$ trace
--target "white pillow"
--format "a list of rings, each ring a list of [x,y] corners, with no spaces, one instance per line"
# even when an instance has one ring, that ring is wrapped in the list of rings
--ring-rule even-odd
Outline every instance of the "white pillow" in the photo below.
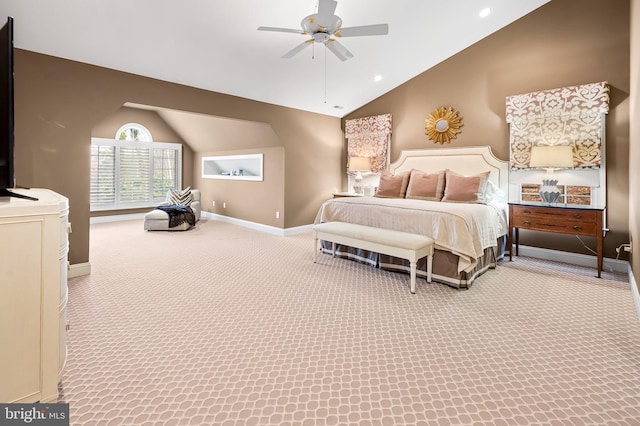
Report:
[[[483,203],[500,202],[504,201],[505,195],[504,191],[503,191],[496,185],[490,180],[488,180],[485,189],[482,199],[483,198]]]

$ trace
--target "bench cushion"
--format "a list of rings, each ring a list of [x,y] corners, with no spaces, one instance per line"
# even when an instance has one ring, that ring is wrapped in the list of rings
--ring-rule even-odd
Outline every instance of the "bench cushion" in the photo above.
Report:
[[[433,244],[434,240],[426,236],[399,231],[377,228],[356,224],[341,222],[327,222],[314,225],[313,230],[319,232],[325,232],[331,234],[339,235],[360,240],[375,242],[388,246],[416,250]]]

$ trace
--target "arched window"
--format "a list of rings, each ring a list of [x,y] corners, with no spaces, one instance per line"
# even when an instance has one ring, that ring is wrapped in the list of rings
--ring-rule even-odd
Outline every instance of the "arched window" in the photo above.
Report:
[[[137,123],[127,123],[118,129],[116,133],[115,139],[120,140],[138,141],[147,142],[152,142],[153,140],[151,134],[147,128]]]
[[[182,145],[178,143],[166,143],[154,142],[151,134],[147,128],[137,123],[127,123],[119,128],[115,135],[115,139],[92,138],[91,147],[91,172],[90,205],[92,211],[148,207],[153,207],[164,201],[168,190],[181,188]]]

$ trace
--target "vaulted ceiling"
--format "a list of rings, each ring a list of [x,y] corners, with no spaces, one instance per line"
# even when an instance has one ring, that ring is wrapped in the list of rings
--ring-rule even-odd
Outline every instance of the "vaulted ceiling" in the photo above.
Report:
[[[320,43],[313,43],[292,58],[281,58],[284,54],[311,37],[293,33],[257,31],[259,26],[299,29],[303,18],[317,11],[319,0],[120,0],[98,1],[76,0],[1,0],[0,16],[13,16],[15,25],[15,47],[27,50],[259,101],[339,117],[344,116],[542,5],[550,0],[462,0],[448,1],[422,0],[338,0],[335,14],[341,18],[345,27],[385,23],[389,26],[388,35],[344,37],[338,41],[355,56],[345,61],[340,60]],[[491,8],[489,16],[480,17],[480,10]]]

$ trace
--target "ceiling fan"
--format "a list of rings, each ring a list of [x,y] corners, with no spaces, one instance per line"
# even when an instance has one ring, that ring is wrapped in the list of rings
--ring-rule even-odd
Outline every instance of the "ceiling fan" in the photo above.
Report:
[[[291,58],[306,48],[314,43],[321,43],[341,60],[345,61],[353,57],[353,54],[337,41],[334,37],[348,37],[382,35],[388,34],[388,24],[379,24],[342,28],[342,20],[334,14],[337,6],[337,1],[331,0],[319,0],[317,13],[305,17],[301,22],[302,30],[262,26],[258,27],[258,31],[268,31],[294,33],[311,36],[311,38],[298,45],[281,57],[286,58]]]

